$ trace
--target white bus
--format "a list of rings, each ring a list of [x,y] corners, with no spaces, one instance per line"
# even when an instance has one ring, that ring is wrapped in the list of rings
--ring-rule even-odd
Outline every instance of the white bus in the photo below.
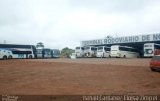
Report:
[[[144,46],[144,57],[153,57],[155,55],[160,55],[159,52],[160,48],[160,44],[152,43],[145,43]]]
[[[75,49],[76,57],[84,57],[84,47],[76,47]]]
[[[45,48],[44,48],[42,52],[43,54],[43,58],[52,58],[53,56],[53,51],[51,49]]]
[[[0,49],[3,50],[10,52],[10,57],[7,58],[35,58],[36,53],[36,49],[35,46],[31,45],[24,45],[10,44],[0,44]]]
[[[35,49],[37,50],[37,57],[35,58],[53,58],[53,50],[52,49],[44,48],[39,48]]]
[[[43,48],[36,48],[36,58],[43,58],[43,56],[42,51],[43,53]]]
[[[97,52],[96,56],[99,57],[103,58],[102,57],[104,58],[105,57],[111,57],[110,54],[110,47],[106,46],[101,46],[97,47]]]
[[[97,49],[96,47],[92,46],[87,46],[85,47],[84,48],[84,57],[96,57]]]
[[[4,49],[0,49],[0,59],[6,60],[7,59],[11,59],[12,57],[12,52],[8,50]]]
[[[60,58],[60,55],[61,53],[59,49],[52,49],[52,57],[55,58]]]
[[[131,47],[125,46],[116,45],[112,45],[111,48],[111,57],[117,57],[130,58],[135,58],[140,57],[139,51],[136,49]]]

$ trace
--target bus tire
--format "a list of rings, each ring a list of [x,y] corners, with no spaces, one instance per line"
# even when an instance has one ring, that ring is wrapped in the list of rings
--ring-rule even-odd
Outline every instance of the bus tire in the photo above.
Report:
[[[126,58],[126,55],[124,55],[123,58]]]
[[[87,57],[87,53],[86,54],[85,52],[84,57]]]
[[[109,57],[110,58],[111,58],[110,54]]]
[[[88,56],[86,57],[93,57],[89,55],[91,55],[89,51],[88,53]]]
[[[8,58],[8,59],[12,59],[12,58],[11,54]]]
[[[29,59],[32,59],[32,55],[31,56],[30,54]]]
[[[3,56],[3,60],[7,60],[7,56]]]
[[[103,54],[102,58],[105,58],[104,53]]]

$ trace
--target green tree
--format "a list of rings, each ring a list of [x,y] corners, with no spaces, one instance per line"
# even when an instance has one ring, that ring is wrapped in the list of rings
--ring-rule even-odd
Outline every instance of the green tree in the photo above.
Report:
[[[67,47],[66,47],[62,49],[61,52],[61,57],[65,57],[69,58],[71,54],[75,52],[76,51]]]
[[[44,48],[44,44],[42,42],[38,42],[40,43],[37,43],[36,48]]]

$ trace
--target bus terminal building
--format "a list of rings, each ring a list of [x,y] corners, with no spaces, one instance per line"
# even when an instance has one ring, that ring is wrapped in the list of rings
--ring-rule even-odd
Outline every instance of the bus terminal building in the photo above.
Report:
[[[91,40],[81,41],[81,46],[85,47],[86,46],[110,46],[115,45],[128,46],[136,48],[139,50],[141,55],[143,54],[143,47],[145,43],[153,43],[160,44],[160,33],[155,33],[157,34],[153,34],[137,35],[133,36],[117,37],[110,37],[103,39],[99,39]]]

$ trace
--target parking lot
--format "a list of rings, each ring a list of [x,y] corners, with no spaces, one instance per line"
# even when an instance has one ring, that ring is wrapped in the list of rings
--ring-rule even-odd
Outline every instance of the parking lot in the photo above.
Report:
[[[53,62],[68,63],[75,63],[90,64],[101,64],[112,65],[116,65],[120,66],[118,65],[125,66],[149,66],[149,60],[150,62],[151,58],[135,58],[137,59],[129,58],[79,58],[75,59],[35,59],[37,60],[33,59],[28,61],[36,61],[49,62]]]
[[[2,59],[0,62],[0,94],[9,94],[32,95],[48,95],[46,94],[53,95],[83,95],[88,94],[86,95],[101,94],[112,94],[117,95],[122,94],[155,95],[160,95],[160,82],[159,77],[160,79],[160,73],[156,72],[152,72],[149,67],[149,63],[150,59],[136,59],[106,58],[88,58],[90,59],[84,58],[86,59],[29,59],[16,59],[3,61]]]

